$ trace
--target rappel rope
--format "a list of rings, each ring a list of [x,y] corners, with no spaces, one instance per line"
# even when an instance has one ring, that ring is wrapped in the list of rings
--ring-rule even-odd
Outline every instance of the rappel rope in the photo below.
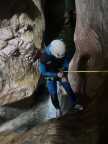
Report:
[[[108,70],[93,70],[87,71],[81,70],[78,70],[74,71],[62,71],[65,73],[108,73]]]

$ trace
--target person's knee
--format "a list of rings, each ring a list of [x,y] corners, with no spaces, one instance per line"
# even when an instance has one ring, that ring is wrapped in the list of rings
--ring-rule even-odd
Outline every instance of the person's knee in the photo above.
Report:
[[[49,93],[52,97],[56,98],[54,97],[57,97],[57,95],[56,91],[52,90],[53,91],[49,91]]]
[[[49,90],[50,95],[56,95],[57,91],[57,87],[56,89],[55,85],[51,84],[53,83],[50,84],[50,82],[47,86],[48,88],[48,92]]]

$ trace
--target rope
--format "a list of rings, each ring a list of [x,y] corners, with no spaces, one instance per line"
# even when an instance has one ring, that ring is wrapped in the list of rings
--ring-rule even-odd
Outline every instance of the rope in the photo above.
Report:
[[[64,71],[62,72],[71,73],[108,73],[108,70],[89,70],[91,71],[79,70],[80,71],[77,70],[75,71]]]

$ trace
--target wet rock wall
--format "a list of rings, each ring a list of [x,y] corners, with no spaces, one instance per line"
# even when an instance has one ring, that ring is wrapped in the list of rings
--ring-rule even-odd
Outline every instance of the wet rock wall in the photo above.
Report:
[[[44,20],[42,11],[40,3],[40,1],[33,1],[27,0],[26,2],[23,0],[24,1],[19,1],[15,0],[11,2],[7,0],[3,0],[0,6],[0,104],[2,105],[13,102],[18,101],[25,98],[26,97],[31,96],[36,88],[38,77],[35,70],[32,65],[33,63],[33,53],[36,53],[36,50],[41,48],[42,38],[44,27]]]

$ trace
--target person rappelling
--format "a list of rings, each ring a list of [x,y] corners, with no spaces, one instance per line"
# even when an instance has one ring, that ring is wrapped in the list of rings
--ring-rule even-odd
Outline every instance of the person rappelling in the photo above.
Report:
[[[68,71],[69,61],[66,52],[66,46],[64,42],[61,40],[58,39],[54,40],[45,48],[43,50],[40,57],[39,70],[40,74],[44,77],[47,83],[47,86],[49,94],[51,97],[52,103],[56,109],[61,111],[61,110],[58,98],[57,89],[57,82],[58,80],[63,87],[67,93],[69,97],[71,102],[72,108],[77,110],[79,111],[83,110],[83,106],[77,103],[77,99],[76,95],[73,91],[71,87],[67,77],[67,73],[64,73],[63,71]],[[60,70],[62,69],[62,71]]]

